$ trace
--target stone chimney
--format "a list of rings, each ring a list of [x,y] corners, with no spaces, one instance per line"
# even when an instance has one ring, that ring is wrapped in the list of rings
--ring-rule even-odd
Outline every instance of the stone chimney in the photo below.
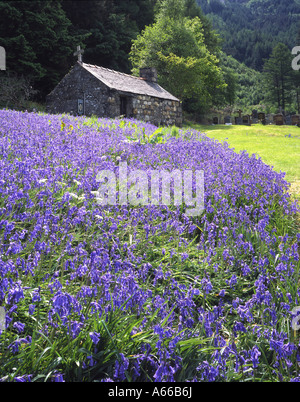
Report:
[[[156,68],[152,67],[151,68],[147,67],[145,68],[141,68],[140,71],[140,77],[146,80],[147,81],[154,82],[152,83],[157,83],[157,72]]]

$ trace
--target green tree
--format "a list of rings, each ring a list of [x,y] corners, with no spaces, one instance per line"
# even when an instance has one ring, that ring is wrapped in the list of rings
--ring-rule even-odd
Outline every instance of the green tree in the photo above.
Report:
[[[217,106],[232,105],[235,103],[237,91],[238,81],[238,75],[231,69],[227,67],[221,66],[222,70],[223,78],[226,84],[226,86],[221,88],[216,88],[213,98],[214,98],[214,104]]]
[[[188,100],[196,101],[198,111],[206,111],[213,103],[213,95],[215,88],[220,88],[225,86],[216,56],[209,52],[205,44],[203,26],[199,17],[191,18],[186,17],[186,0],[162,0],[159,4],[159,10],[153,25],[147,27],[133,42],[130,54],[130,58],[133,68],[133,73],[137,74],[140,67],[155,66],[158,72],[159,83],[187,104]]]
[[[196,0],[185,0],[179,3],[175,0],[171,0],[167,5],[164,0],[156,0],[155,5],[156,15],[163,15],[164,13],[168,13],[175,18],[179,15],[185,14],[183,15],[190,19],[197,17],[200,19],[203,28],[204,42],[208,50],[213,53],[218,52],[221,41],[220,36],[212,29],[212,25],[208,18],[203,14],[201,7],[197,4]]]
[[[263,74],[264,84],[266,91],[267,98],[269,98],[271,102],[276,103],[279,109],[285,110],[287,105],[291,102],[291,93],[293,77],[293,71],[291,67],[292,59],[291,51],[286,45],[279,43],[273,50],[269,59],[264,63]]]
[[[296,71],[293,71],[293,78],[292,76],[293,84],[293,88],[295,107],[296,109],[298,114],[300,114],[300,70]]]

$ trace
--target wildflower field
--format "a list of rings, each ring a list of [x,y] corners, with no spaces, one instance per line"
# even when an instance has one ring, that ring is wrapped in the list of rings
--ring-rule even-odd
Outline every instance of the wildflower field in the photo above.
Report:
[[[90,119],[0,110],[0,306],[4,312],[0,342],[0,378],[2,382],[25,381],[107,382],[163,382],[300,381],[298,361],[299,333],[295,309],[300,305],[299,276],[299,233],[298,207],[290,198],[284,174],[275,172],[260,159],[245,152],[236,153],[225,143],[220,143],[195,130],[161,129],[148,124],[130,120]],[[96,202],[95,192],[99,189],[96,177],[100,170],[116,170],[120,161],[126,161],[129,170],[174,169],[204,170],[205,209],[201,216],[187,217],[182,206],[129,205],[101,206]]]

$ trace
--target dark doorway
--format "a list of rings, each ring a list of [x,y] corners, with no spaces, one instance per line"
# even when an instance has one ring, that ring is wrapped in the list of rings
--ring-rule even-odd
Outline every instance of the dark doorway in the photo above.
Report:
[[[127,114],[128,116],[127,107],[127,98],[123,96],[121,96],[120,99],[120,115],[127,117],[128,117]]]

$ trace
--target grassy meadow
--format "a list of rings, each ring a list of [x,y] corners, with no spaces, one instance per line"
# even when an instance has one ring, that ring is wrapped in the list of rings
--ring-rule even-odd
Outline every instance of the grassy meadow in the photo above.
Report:
[[[230,126],[224,125],[198,125],[188,124],[190,126],[221,142],[228,142],[229,146],[237,152],[245,150],[250,154],[257,154],[265,164],[273,166],[275,171],[281,172],[286,172],[286,179],[291,185],[290,192],[297,197],[298,201],[300,198],[300,128],[296,126],[281,126],[256,124],[251,126],[240,126],[234,125]]]

